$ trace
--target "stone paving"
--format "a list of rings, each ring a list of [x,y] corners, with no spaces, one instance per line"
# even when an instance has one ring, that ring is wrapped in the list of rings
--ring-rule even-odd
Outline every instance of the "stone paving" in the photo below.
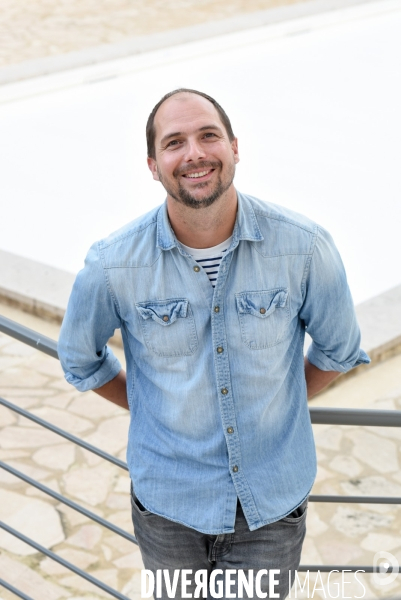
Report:
[[[141,557],[136,546],[0,469],[0,518],[58,554],[133,599],[140,599]],[[10,465],[132,533],[129,493],[129,479],[126,472],[0,406],[0,459]],[[124,460],[129,415],[91,392],[80,394],[64,382],[59,362],[0,333],[0,396],[105,450]],[[313,493],[356,495],[401,495],[401,477],[399,468],[401,429],[392,428],[354,427],[314,425],[319,467]],[[377,551],[389,551],[401,562],[401,508],[394,505],[374,505],[309,503],[307,523],[308,531],[302,558],[303,564],[348,564],[370,565]],[[0,529],[0,576],[36,600],[98,600],[109,596]],[[325,392],[313,401],[313,405],[401,409],[401,354]],[[53,338],[57,338],[58,327],[9,307],[0,306],[0,313],[21,322]],[[401,597],[401,577],[388,587],[377,586],[370,575],[361,575],[366,590],[365,599]],[[348,575],[345,597],[362,597],[363,588]],[[15,595],[0,588],[0,600],[11,600]],[[316,591],[313,598],[331,597]],[[310,595],[316,578],[311,575]],[[297,592],[300,599],[309,596],[305,593]],[[331,587],[333,598],[336,587]]]
[[[104,0],[100,3],[94,0],[71,0],[67,1],[51,0],[0,0],[0,66],[15,64],[28,60],[51,56],[104,44],[121,42],[130,37],[150,34],[222,19],[245,13],[302,2],[306,0],[112,0]]]

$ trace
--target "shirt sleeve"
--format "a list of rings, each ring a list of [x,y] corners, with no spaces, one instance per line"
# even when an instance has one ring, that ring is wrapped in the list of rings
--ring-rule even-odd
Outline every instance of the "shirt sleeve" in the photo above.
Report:
[[[120,363],[106,344],[116,329],[120,327],[121,323],[116,306],[109,289],[99,254],[97,242],[91,247],[85,261],[84,269],[79,272],[73,287],[62,326],[58,343],[58,352],[61,364],[65,374],[65,379],[80,391],[85,391],[100,387],[117,376],[121,368]]]
[[[304,321],[306,330],[312,339],[312,343],[308,349],[307,356],[309,362],[324,371],[346,372],[363,363],[369,363],[370,359],[360,347],[360,332],[351,295],[347,281],[344,267],[340,256],[329,233],[322,228],[318,228],[317,238],[310,262],[305,282],[305,298],[300,313],[300,318]]]

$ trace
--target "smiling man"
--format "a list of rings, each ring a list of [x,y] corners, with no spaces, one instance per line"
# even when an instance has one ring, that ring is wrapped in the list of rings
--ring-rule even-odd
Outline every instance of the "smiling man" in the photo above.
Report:
[[[201,581],[220,583],[223,597],[257,597],[285,598],[299,563],[305,529],[307,499],[316,475],[316,460],[307,400],[340,374],[369,359],[359,347],[360,335],[341,259],[329,234],[306,217],[238,192],[233,183],[239,146],[226,113],[212,97],[194,90],[180,89],[167,94],[154,108],[147,122],[148,165],[154,179],[161,182],[167,193],[166,203],[92,246],[74,286],[60,336],[59,354],[68,381],[82,391],[90,389],[132,412],[127,455],[132,484],[132,516],[145,567],[150,571],[169,574],[166,588],[164,574],[158,597],[169,598],[168,583],[177,569],[181,573],[173,598],[195,597]],[[116,328],[121,328],[127,365],[127,377],[106,343]],[[313,341],[304,360],[303,345],[306,328]]]
[[[234,208],[236,207],[236,193],[233,184],[235,165],[239,161],[237,142],[227,119],[228,132],[221,121],[215,107],[203,96],[182,93],[173,95],[170,102],[165,101],[155,113],[154,118],[148,122],[148,135],[152,136],[152,145],[148,150],[148,165],[155,179],[161,181],[169,197],[187,207],[198,208],[210,206],[218,200],[229,197]],[[155,137],[155,130],[164,131],[165,135]],[[180,131],[172,131],[172,125],[179,125]]]

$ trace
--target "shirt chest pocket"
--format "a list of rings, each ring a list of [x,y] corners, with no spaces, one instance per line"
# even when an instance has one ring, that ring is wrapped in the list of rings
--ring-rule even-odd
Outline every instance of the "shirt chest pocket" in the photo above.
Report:
[[[190,355],[194,353],[198,346],[198,342],[193,314],[188,299],[172,299],[147,301],[136,304],[146,345],[148,349],[159,356],[168,357]]]
[[[289,320],[288,291],[285,287],[271,290],[242,292],[236,294],[236,302],[241,332],[242,340],[249,348],[253,350],[269,348],[281,342],[285,337],[286,332]]]

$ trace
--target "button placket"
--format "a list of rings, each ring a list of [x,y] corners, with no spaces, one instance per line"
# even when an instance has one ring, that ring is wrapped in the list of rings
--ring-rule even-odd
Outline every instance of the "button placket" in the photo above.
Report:
[[[224,429],[229,461],[227,467],[232,475],[238,473],[241,459],[238,436],[236,430],[236,419],[232,395],[231,377],[228,352],[226,351],[227,347],[227,340],[223,307],[224,307],[224,299],[223,292],[232,256],[232,251],[221,262],[214,292],[214,301],[212,305],[211,319],[212,321],[212,335],[214,343],[214,359],[218,385],[220,411]]]

